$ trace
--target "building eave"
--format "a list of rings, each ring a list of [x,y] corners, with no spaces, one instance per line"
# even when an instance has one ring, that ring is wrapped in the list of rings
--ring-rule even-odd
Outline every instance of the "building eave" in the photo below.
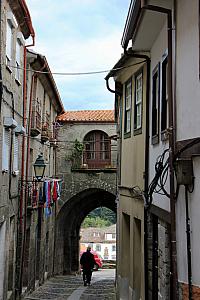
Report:
[[[29,38],[31,36],[35,36],[34,28],[33,27],[30,14],[27,6],[25,0],[8,0],[8,2],[17,21],[19,25],[21,31],[25,39]]]
[[[34,53],[37,57],[31,65],[31,67],[36,71],[40,71],[43,67],[45,68],[41,71],[46,72],[44,73],[38,74],[38,77],[43,81],[47,80],[53,92],[52,99],[55,102],[56,106],[56,110],[58,114],[60,114],[64,112],[64,107],[62,102],[54,79],[47,61],[46,57],[40,54],[36,53]],[[29,53],[33,52],[30,50],[28,50]]]
[[[124,29],[121,41],[121,44],[124,49],[126,49],[130,40],[132,37],[141,12],[141,0],[132,0],[130,4],[128,13]]]

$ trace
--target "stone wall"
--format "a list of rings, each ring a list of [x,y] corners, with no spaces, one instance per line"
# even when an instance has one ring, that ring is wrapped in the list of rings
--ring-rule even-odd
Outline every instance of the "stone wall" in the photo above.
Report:
[[[169,224],[159,218],[149,214],[148,217],[148,242],[147,240],[148,248],[148,289],[149,299],[153,299],[154,292],[158,297],[158,299],[170,299],[170,239]],[[153,280],[154,275],[157,280],[156,285],[158,287],[154,287]]]

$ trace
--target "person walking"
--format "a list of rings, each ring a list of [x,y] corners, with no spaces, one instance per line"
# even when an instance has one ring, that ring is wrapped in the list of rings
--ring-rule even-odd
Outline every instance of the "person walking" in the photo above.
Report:
[[[80,259],[80,263],[82,267],[83,271],[83,278],[84,286],[90,285],[92,274],[92,273],[95,263],[94,255],[91,252],[91,248],[92,247],[88,246],[86,252],[83,253]]]

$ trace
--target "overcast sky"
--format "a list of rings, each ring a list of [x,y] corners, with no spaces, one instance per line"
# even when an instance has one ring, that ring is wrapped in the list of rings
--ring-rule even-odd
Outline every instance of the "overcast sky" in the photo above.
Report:
[[[129,6],[130,0],[59,0],[55,1],[51,0],[26,0],[32,18],[32,22],[36,33],[36,44],[33,50],[44,55],[47,59],[52,72],[81,72],[105,70],[112,68],[120,57],[123,50],[121,46],[121,39]],[[106,73],[102,74],[82,76],[66,76],[54,75],[62,101],[66,110],[101,109],[113,109],[114,105],[114,95],[107,91],[104,78]]]

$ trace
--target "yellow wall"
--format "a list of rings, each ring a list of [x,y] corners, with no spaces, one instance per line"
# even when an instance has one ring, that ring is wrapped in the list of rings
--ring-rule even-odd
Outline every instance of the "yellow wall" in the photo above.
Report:
[[[146,64],[142,62],[142,64],[125,69],[120,72],[115,79],[123,84],[132,77],[132,97],[131,120],[131,135],[127,139],[124,135],[125,89],[123,86],[123,95],[121,104],[123,109],[122,119],[121,150],[121,181],[119,185],[119,189],[118,226],[119,230],[118,249],[117,271],[118,281],[118,296],[122,299],[144,299],[144,216],[144,203],[142,197],[136,198],[134,194],[129,188],[138,186],[143,192],[144,188],[145,154],[146,111]],[[142,69],[143,73],[143,92],[142,115],[142,131],[139,135],[134,135],[134,94],[135,90],[134,81],[134,74]],[[140,61],[137,59],[132,58],[127,61],[125,65],[131,65]]]
[[[142,190],[144,187],[144,181],[143,176],[145,168],[144,164],[145,154],[145,131],[146,99],[146,66],[143,62],[143,64],[134,66],[123,70],[119,76],[117,77],[117,81],[120,81],[123,85],[128,79],[132,78],[132,94],[131,127],[131,137],[127,138],[124,138],[124,109],[125,91],[123,87],[123,98],[121,104],[123,108],[122,131],[122,138],[121,161],[121,185],[133,187],[134,186],[140,186]],[[134,135],[134,92],[135,88],[134,83],[134,73],[137,73],[141,69],[143,69],[143,98],[142,109],[143,113],[142,124],[142,133],[138,135]],[[139,61],[139,60],[130,59],[126,64],[131,65]]]

